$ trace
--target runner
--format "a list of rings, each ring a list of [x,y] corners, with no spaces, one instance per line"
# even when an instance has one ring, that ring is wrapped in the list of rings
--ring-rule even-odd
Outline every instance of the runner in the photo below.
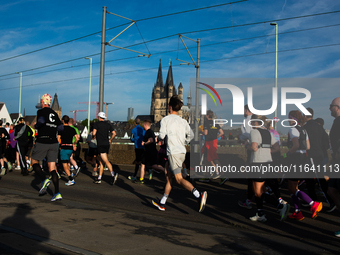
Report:
[[[335,118],[333,122],[333,124],[329,134],[331,146],[332,156],[332,161],[331,163],[335,166],[339,164],[340,164],[340,97],[336,97],[332,102],[329,108],[331,112],[331,116]],[[328,193],[333,200],[338,210],[340,209],[340,179],[336,178],[330,178],[328,185]],[[335,232],[335,236],[340,237],[340,230]]]
[[[80,147],[78,147],[78,143],[76,143],[76,145],[75,149],[74,149],[70,159],[70,165],[72,170],[72,168],[77,172],[73,175],[76,177],[77,177],[81,169],[77,164],[77,162],[78,161],[74,160],[79,158],[78,151]],[[75,129],[76,135],[73,139],[73,143],[74,142],[76,138],[78,142],[80,139],[80,134],[78,128],[77,128],[74,126],[74,122],[73,118],[69,118],[69,126]]]
[[[140,179],[135,181],[136,183],[143,184],[144,182],[145,168],[148,167],[150,173],[151,169],[164,172],[164,168],[160,166],[157,165],[157,154],[158,152],[156,148],[156,140],[154,132],[151,129],[151,121],[149,120],[145,120],[143,124],[145,131],[144,137],[142,142],[141,145],[144,146],[145,150],[143,154],[142,159],[141,170]],[[148,179],[151,180],[151,178]]]
[[[135,166],[135,170],[133,175],[128,177],[129,180],[136,181],[137,179],[137,174],[142,161],[144,151],[144,147],[142,144],[145,132],[145,130],[140,126],[140,122],[141,122],[139,118],[136,118],[135,121],[135,126],[132,130],[131,139],[132,142],[134,142],[135,150],[135,157],[136,157],[134,162]]]
[[[112,176],[110,184],[112,185],[116,182],[118,177],[118,173],[115,174],[113,170],[112,166],[108,159],[108,155],[110,147],[110,145],[116,134],[110,123],[105,121],[106,117],[105,113],[103,112],[99,112],[98,115],[98,122],[94,122],[93,136],[97,141],[98,157],[100,164],[99,174],[98,178],[93,182],[100,185],[104,169],[104,164],[107,166]],[[109,138],[109,135],[111,135],[111,138]]]
[[[181,169],[184,161],[186,152],[185,143],[189,143],[193,137],[193,134],[188,123],[183,119],[177,115],[183,105],[182,101],[176,96],[171,96],[169,103],[170,114],[161,120],[161,127],[158,139],[164,139],[167,135],[167,153],[169,162],[165,168],[166,180],[166,184],[164,194],[161,200],[152,200],[152,204],[162,211],[165,211],[165,204],[172,188],[173,175],[177,183],[193,194],[198,201],[199,208],[198,211],[202,212],[205,207],[207,196],[207,191],[200,192],[189,182],[182,177]]]
[[[280,149],[278,143],[274,138],[272,134],[264,127],[262,127],[262,123],[267,123],[265,116],[256,115],[252,115],[251,120],[253,129],[250,133],[250,143],[246,145],[247,150],[251,151],[251,156],[250,161],[251,165],[256,165],[267,164],[272,162],[272,158],[271,153],[277,153]],[[267,221],[266,216],[263,211],[263,195],[265,195],[265,178],[258,178],[253,180],[253,188],[255,195],[255,199],[257,207],[257,211],[256,215],[250,218],[251,221],[256,221],[263,222]],[[280,216],[281,221],[285,220],[289,211],[290,206],[283,201],[281,197],[276,197],[278,202],[271,196],[266,196],[266,200],[277,206]]]
[[[291,111],[288,118],[296,121],[289,121],[291,127],[292,126],[297,125],[289,129],[288,136],[288,146],[289,150],[286,154],[288,163],[296,166],[308,163],[308,159],[306,153],[306,151],[310,149],[310,145],[309,138],[307,133],[301,126],[305,122],[304,118],[300,112],[297,110],[295,111]],[[322,210],[322,203],[316,202],[312,200],[309,196],[298,188],[299,180],[297,179],[288,179],[288,189],[292,198],[295,208],[295,212],[287,217],[297,220],[303,220],[304,218],[301,211],[301,206],[300,199],[304,200],[307,203],[311,206],[312,218],[316,218],[318,213]]]
[[[91,124],[90,127],[90,132],[87,138],[88,148],[88,152],[86,158],[87,163],[89,163],[93,168],[92,176],[98,176],[98,163],[97,158],[98,152],[97,147],[97,143],[96,139],[94,139],[92,135],[93,131],[93,124]]]
[[[14,129],[15,140],[17,141],[17,150],[19,153],[19,157],[21,170],[21,174],[27,177],[28,173],[28,172],[26,160],[26,155],[28,151],[28,148],[30,140],[32,139],[34,134],[33,133],[30,127],[25,124],[25,121],[23,117],[20,117],[18,123],[19,123]]]
[[[70,127],[69,122],[69,116],[65,115],[62,118],[62,120],[64,127],[63,131],[59,131],[58,134],[58,140],[60,144],[60,160],[62,164],[64,170],[69,180],[65,185],[68,186],[74,185],[75,183],[73,176],[70,171],[70,166],[69,164],[71,156],[73,152],[76,148],[76,144],[78,140],[77,136],[78,137],[76,132],[74,128]]]
[[[5,128],[2,127],[4,121],[0,120],[0,162],[1,166],[0,175],[1,176],[5,175],[6,171],[6,169],[4,166],[4,160],[3,158],[5,153],[7,142],[8,138],[9,140],[9,135]]]
[[[55,112],[50,108],[52,97],[48,94],[44,94],[41,98],[41,107],[43,108],[37,111],[37,122],[35,127],[38,131],[36,142],[33,149],[32,155],[32,159],[33,169],[37,175],[42,179],[41,188],[38,194],[42,195],[45,194],[47,189],[51,182],[45,175],[38,161],[43,161],[45,157],[47,157],[48,169],[52,176],[52,181],[55,188],[55,192],[51,200],[52,202],[57,200],[61,200],[62,197],[59,191],[59,183],[58,176],[56,170],[56,162],[58,158],[58,149],[57,132],[63,130],[63,126],[56,112]]]
[[[206,118],[204,122],[204,129],[205,143],[204,148],[201,149],[205,151],[206,156],[206,160],[215,168],[216,172],[215,171],[216,175],[212,178],[216,179],[220,177],[218,172],[217,169],[216,165],[221,165],[217,154],[217,150],[218,138],[222,137],[224,133],[221,127],[219,126],[214,126],[213,121],[214,115],[212,111],[208,109],[207,113]]]

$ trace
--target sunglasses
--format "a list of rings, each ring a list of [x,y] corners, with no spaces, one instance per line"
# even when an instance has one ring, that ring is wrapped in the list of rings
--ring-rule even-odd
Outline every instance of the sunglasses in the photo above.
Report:
[[[334,106],[340,107],[337,105],[332,105],[331,103],[330,108],[332,108]]]

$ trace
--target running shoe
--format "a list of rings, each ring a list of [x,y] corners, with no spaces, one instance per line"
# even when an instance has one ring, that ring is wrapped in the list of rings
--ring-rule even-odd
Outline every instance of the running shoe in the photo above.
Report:
[[[203,191],[201,194],[201,195],[198,201],[199,203],[199,212],[203,212],[204,209],[206,204],[207,197],[208,195],[206,191]]]
[[[6,168],[4,167],[2,167],[0,172],[0,176],[4,176],[6,172]]]
[[[41,190],[40,188],[39,194],[41,195],[45,194],[48,187],[51,183],[52,182],[48,179],[45,179],[41,184]]]
[[[21,167],[20,166],[16,166],[15,169],[16,170],[21,170]]]
[[[54,195],[51,199],[52,202],[59,200],[62,200],[62,197],[60,193],[56,193],[58,194],[54,194]]]
[[[257,212],[256,215],[249,218],[251,221],[266,222],[267,220],[265,215],[259,216]]]
[[[96,179],[93,183],[97,184],[101,184],[101,179]]]
[[[72,171],[74,170],[74,166],[72,164],[70,167],[71,172]]]
[[[163,211],[165,211],[165,204],[161,204],[159,199],[156,198],[155,200],[152,200],[152,204],[160,210]]]
[[[286,203],[282,203],[283,207],[282,208],[278,210],[280,214],[280,220],[283,221],[286,219],[290,209],[290,205]]]
[[[223,185],[229,178],[224,178],[226,179],[222,179],[220,183],[219,184],[219,185]]]
[[[73,179],[72,181],[70,180],[64,184],[67,186],[71,186],[75,184],[75,182]]]
[[[338,231],[334,232],[334,233],[336,237],[340,237],[340,231]]]
[[[313,219],[317,217],[318,212],[320,212],[321,211],[323,207],[322,202],[313,202],[315,203],[311,206],[310,211],[313,213],[312,216]]]
[[[133,176],[128,176],[128,179],[132,181],[136,181],[137,179],[137,177]]]
[[[289,219],[299,220],[299,221],[304,219],[304,216],[303,216],[301,211],[297,212],[295,212],[287,217],[291,218]]]
[[[247,198],[244,202],[240,200],[238,201],[238,205],[241,207],[248,209],[252,209],[252,207],[251,203]]]
[[[61,179],[61,177],[58,171],[56,171],[58,178],[59,179]]]
[[[79,168],[77,169],[75,174],[74,177],[77,177],[80,171],[81,171],[81,167],[77,167]]]
[[[12,164],[10,162],[6,165],[8,165],[8,171],[11,171],[12,169]],[[33,166],[32,169],[33,171]]]
[[[149,180],[152,180],[153,174],[153,170],[151,169],[149,169]]]
[[[32,165],[28,168],[28,172],[32,172],[33,170],[33,165]]]
[[[114,185],[116,182],[118,178],[118,173],[115,173],[111,180],[111,185]]]
[[[98,177],[98,172],[96,171],[95,170],[92,174],[92,176],[96,177],[97,175]]]
[[[335,204],[333,203],[331,204],[330,205],[330,209],[325,212],[331,213],[332,212],[337,208]]]
[[[144,180],[142,180],[138,179],[134,181],[134,183],[139,184],[144,184]]]

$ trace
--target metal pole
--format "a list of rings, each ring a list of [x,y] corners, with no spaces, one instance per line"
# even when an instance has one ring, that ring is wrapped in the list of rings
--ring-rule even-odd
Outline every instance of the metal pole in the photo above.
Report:
[[[199,142],[198,130],[200,114],[199,113],[199,82],[199,77],[200,59],[200,39],[197,39],[197,63],[195,67],[196,67],[196,89],[195,108],[195,136],[194,138],[196,143],[195,148],[195,152],[199,152],[198,149],[199,147],[197,146],[198,140]]]
[[[278,24],[275,22],[269,24],[275,26],[276,42],[275,61],[275,87],[277,90],[277,83],[278,67]],[[277,125],[275,121],[274,126],[275,131],[277,129]],[[275,120],[277,117],[277,108],[275,111]]]
[[[99,97],[99,112],[102,112],[103,110],[104,90],[104,83],[105,63],[105,47],[106,27],[106,6],[104,6],[103,9],[102,29],[101,51],[100,73],[100,78]]]
[[[22,72],[17,72],[15,73],[20,74],[20,80],[19,95],[19,107],[18,118],[22,117],[21,116],[21,105],[22,89]]]
[[[89,59],[90,61],[90,73],[89,88],[89,96],[88,111],[88,133],[90,133],[90,114],[91,98],[91,86],[92,70],[92,58],[86,57],[85,58],[85,59]]]

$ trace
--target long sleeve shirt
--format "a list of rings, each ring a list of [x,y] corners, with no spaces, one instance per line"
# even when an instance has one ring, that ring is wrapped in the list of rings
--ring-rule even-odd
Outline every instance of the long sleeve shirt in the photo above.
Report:
[[[187,121],[178,116],[179,115],[171,114],[162,119],[160,124],[161,126],[159,133],[159,138],[164,139],[167,135],[167,155],[184,154],[186,153],[185,143],[186,145],[193,139],[194,135]]]

